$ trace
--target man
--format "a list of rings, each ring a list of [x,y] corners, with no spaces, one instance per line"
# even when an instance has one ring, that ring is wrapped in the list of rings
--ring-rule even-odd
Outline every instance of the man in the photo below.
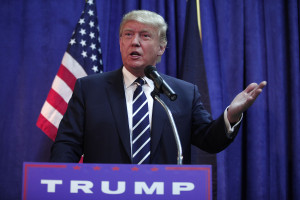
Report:
[[[150,65],[155,66],[165,51],[167,43],[166,33],[167,26],[163,18],[158,14],[148,11],[132,11],[123,17],[120,27],[119,36],[120,49],[123,63],[123,67],[115,71],[85,77],[77,80],[72,98],[68,104],[68,108],[60,124],[55,142],[52,148],[51,161],[58,162],[78,162],[84,153],[84,162],[93,163],[130,163],[143,164],[147,163],[168,164],[177,164],[177,148],[173,133],[166,114],[158,102],[154,101],[150,94],[154,87],[153,81],[144,76],[144,68]],[[177,127],[183,150],[183,163],[188,165],[191,161],[191,143],[207,152],[214,153],[221,151],[229,145],[236,136],[243,112],[250,107],[265,86],[266,82],[250,84],[244,91],[238,94],[222,115],[217,120],[212,120],[200,101],[200,95],[196,86],[178,79],[161,74],[163,78],[178,95],[177,101],[171,101],[163,95],[161,97],[171,110]],[[136,119],[140,112],[145,112],[140,119]],[[142,105],[135,106],[143,98]],[[135,96],[138,90],[139,95]],[[134,82],[138,79],[139,83]]]

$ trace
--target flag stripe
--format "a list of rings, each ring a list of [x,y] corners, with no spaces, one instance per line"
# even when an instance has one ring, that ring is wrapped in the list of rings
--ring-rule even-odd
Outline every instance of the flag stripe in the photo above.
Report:
[[[57,76],[61,78],[70,88],[71,89],[73,90],[75,85],[76,79],[76,77],[62,64],[61,64],[57,74]]]
[[[52,89],[58,93],[67,103],[71,97],[71,96],[73,92],[72,90],[60,77],[56,76],[55,77],[55,78],[53,82]]]
[[[67,51],[64,55],[62,62],[63,66],[65,66],[76,78],[80,78],[86,76],[87,74],[79,63],[78,63]]]
[[[52,106],[46,101],[44,104],[44,105],[41,111],[41,114],[50,122],[57,128],[58,128],[60,122],[63,116],[61,113],[60,113]]]
[[[52,89],[49,92],[47,99],[47,102],[52,106],[59,112],[63,115],[64,114],[66,110],[68,105],[67,103],[57,92]]]
[[[57,128],[50,122],[41,114],[40,114],[37,121],[36,125],[52,140],[54,141],[57,133]]]

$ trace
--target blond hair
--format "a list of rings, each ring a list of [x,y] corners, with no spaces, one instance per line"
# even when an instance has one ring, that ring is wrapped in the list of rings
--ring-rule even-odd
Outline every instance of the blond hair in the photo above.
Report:
[[[157,13],[146,10],[134,10],[124,15],[122,20],[120,24],[119,32],[119,36],[121,37],[123,29],[123,26],[129,21],[136,21],[141,23],[144,24],[152,26],[158,30],[158,35],[160,39],[160,43],[162,46],[166,46],[167,44],[167,36],[166,38],[167,27],[168,27],[163,17],[158,14]]]

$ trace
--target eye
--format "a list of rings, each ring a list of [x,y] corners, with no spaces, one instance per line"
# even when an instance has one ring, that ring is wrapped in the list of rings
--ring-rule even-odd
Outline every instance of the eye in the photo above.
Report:
[[[131,37],[133,34],[130,32],[124,32],[123,35],[125,37]]]
[[[143,37],[148,38],[150,38],[150,34],[149,33],[145,33],[144,32]]]

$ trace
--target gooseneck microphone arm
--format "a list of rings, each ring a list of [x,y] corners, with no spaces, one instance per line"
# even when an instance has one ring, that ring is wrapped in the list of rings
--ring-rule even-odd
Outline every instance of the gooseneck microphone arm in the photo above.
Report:
[[[162,88],[161,84],[163,84],[163,80],[161,77],[154,74],[153,76],[149,76],[149,67],[154,68],[151,66],[149,66],[145,68],[145,75],[149,78],[154,82],[155,86],[154,90],[151,93],[151,97],[152,95],[153,99],[159,102],[165,110],[169,119],[174,135],[177,147],[177,164],[182,166],[183,162],[182,148],[178,132],[176,126],[176,125],[171,112],[167,105],[161,100],[159,96],[162,91],[161,87]],[[173,101],[176,100],[177,96],[169,86],[169,89],[171,89],[171,92],[168,92],[169,96],[164,92],[163,93],[165,94],[172,100],[171,96],[173,95]],[[155,79],[156,77],[156,81],[152,79],[154,78]],[[174,96],[175,94],[175,98],[174,100]],[[148,72],[147,70],[148,67]]]

